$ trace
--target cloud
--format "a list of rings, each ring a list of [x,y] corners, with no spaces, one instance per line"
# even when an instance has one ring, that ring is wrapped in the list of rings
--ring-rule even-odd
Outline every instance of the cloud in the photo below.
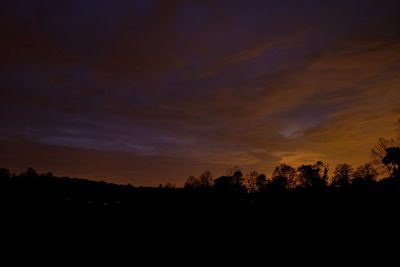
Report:
[[[232,165],[240,165],[246,170],[257,169],[268,173],[279,161],[297,165],[321,159],[334,163],[345,161],[356,165],[368,161],[368,151],[378,137],[391,135],[399,115],[400,23],[398,19],[399,4],[395,1],[325,1],[276,1],[244,3],[240,1],[213,2],[167,1],[63,1],[57,4],[46,1],[2,2],[0,21],[5,26],[0,31],[1,80],[0,101],[0,140],[8,140],[28,157],[23,160],[13,153],[3,161],[18,166],[33,163],[66,171],[62,164],[76,166],[76,175],[105,177],[103,173],[112,174],[118,167],[115,177],[127,181],[129,174],[140,176],[137,182],[160,183],[160,176],[182,183],[186,175],[208,167],[223,175],[223,169]],[[32,158],[38,149],[67,154],[56,162],[45,156],[42,164]],[[146,173],[141,166],[150,167],[161,164],[164,171]],[[105,163],[107,158],[111,166],[95,171],[96,162]],[[87,173],[81,161],[89,161],[91,171]]]

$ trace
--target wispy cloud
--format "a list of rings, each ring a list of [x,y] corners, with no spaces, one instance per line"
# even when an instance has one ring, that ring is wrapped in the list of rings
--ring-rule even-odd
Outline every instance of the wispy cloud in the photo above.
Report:
[[[398,18],[400,7],[398,1],[293,1],[244,2],[240,1],[204,2],[180,1],[112,1],[71,1],[53,5],[46,1],[7,1],[1,4],[0,23],[9,26],[0,28],[1,39],[0,140],[21,148],[2,158],[4,164],[19,166],[38,162],[33,159],[36,149],[51,151],[41,153],[42,166],[61,170],[63,163],[76,166],[76,175],[106,178],[117,168],[125,168],[116,173],[115,179],[139,181],[144,184],[156,184],[163,177],[168,181],[182,183],[186,175],[206,167],[220,175],[229,165],[241,165],[245,170],[256,169],[269,173],[279,161],[297,165],[321,159],[333,164],[345,161],[357,165],[368,161],[369,150],[379,136],[392,135],[395,122],[400,115],[400,22]],[[50,155],[55,151],[66,155],[55,162]],[[96,171],[94,162],[107,161],[107,165]],[[90,160],[91,172],[79,161]],[[18,158],[18,153],[24,153],[29,159]],[[150,167],[147,174],[141,166]]]

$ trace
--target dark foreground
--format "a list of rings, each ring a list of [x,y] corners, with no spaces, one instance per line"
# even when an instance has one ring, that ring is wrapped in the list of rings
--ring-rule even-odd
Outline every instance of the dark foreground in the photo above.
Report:
[[[145,221],[151,217],[157,217],[165,222],[191,217],[206,218],[246,215],[268,217],[280,216],[289,217],[298,217],[323,215],[330,216],[354,216],[358,214],[376,216],[380,213],[386,211],[397,213],[400,194],[400,184],[398,179],[390,178],[377,182],[354,185],[341,188],[329,186],[304,188],[300,187],[289,190],[274,188],[263,191],[251,193],[244,191],[223,190],[213,187],[205,189],[194,189],[167,187],[136,187],[128,185],[119,185],[82,179],[39,176],[19,176],[1,180],[0,186],[1,204],[4,210],[20,215],[36,213],[47,216],[56,215],[68,215],[72,218],[76,216],[102,215],[113,213],[117,216],[123,216],[133,218],[137,221]]]
[[[229,248],[232,256],[249,247],[263,248],[263,253],[272,257],[271,252],[278,248],[305,249],[312,253],[326,252],[328,245],[339,241],[342,249],[353,249],[351,243],[355,241],[375,247],[385,245],[387,241],[370,241],[384,238],[397,239],[399,226],[399,184],[397,180],[390,179],[374,184],[339,189],[328,187],[249,193],[244,192],[220,191],[211,188],[207,190],[194,190],[164,187],[152,188],[118,185],[79,179],[37,176],[33,177],[18,177],[2,180],[0,186],[3,228],[2,235],[6,245],[0,266],[97,266],[103,264],[110,266],[129,266],[134,264],[138,258],[164,257],[163,264],[170,263],[171,255],[180,259],[184,254],[200,260],[209,257],[229,255],[221,254],[221,248]],[[208,256],[197,257],[206,251]]]

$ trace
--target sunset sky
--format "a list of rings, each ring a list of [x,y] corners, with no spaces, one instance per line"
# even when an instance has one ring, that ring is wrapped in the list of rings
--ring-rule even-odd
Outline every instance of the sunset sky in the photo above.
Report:
[[[296,166],[321,160],[330,164],[332,170],[337,163],[350,163],[356,167],[370,160],[370,150],[379,137],[393,135],[400,115],[400,1],[382,0],[304,0],[238,1],[120,0],[32,1],[2,0],[0,7],[0,165],[18,173],[31,166],[43,172],[135,185],[156,185],[169,182],[181,186],[189,175],[198,175],[207,168],[216,176],[223,175],[227,168],[239,165],[245,173],[254,169],[268,174],[281,162]]]

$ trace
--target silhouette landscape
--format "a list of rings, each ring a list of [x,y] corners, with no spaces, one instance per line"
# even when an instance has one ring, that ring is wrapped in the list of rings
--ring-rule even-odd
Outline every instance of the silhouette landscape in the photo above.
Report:
[[[226,170],[226,175],[214,179],[211,171],[204,171],[199,177],[189,176],[183,187],[177,187],[169,183],[155,187],[149,187],[115,184],[102,181],[93,181],[84,179],[55,176],[51,173],[38,174],[32,167],[19,175],[11,174],[7,168],[0,168],[1,195],[16,207],[45,208],[55,207],[59,209],[126,210],[149,210],[161,212],[182,212],[217,211],[241,209],[256,209],[260,210],[268,208],[270,198],[279,196],[292,197],[310,196],[393,197],[399,196],[400,184],[400,135],[394,138],[381,138],[371,151],[371,161],[354,169],[350,164],[339,164],[332,169],[321,161],[312,164],[293,167],[283,163],[274,168],[272,175],[268,177],[264,174],[252,171],[244,175],[238,166]],[[400,134],[400,119],[398,131]]]
[[[337,1],[298,0],[276,1],[161,1],[155,0],[9,1],[0,1],[0,168],[0,186],[2,202],[13,211],[115,211],[162,214],[201,214],[251,210],[263,214],[280,209],[295,213],[305,207],[330,202],[332,210],[336,202],[351,198],[358,201],[357,207],[367,207],[367,201],[399,197],[400,187],[400,34],[400,1],[357,0]]]
[[[339,263],[340,257],[357,256],[356,264],[379,255],[379,265],[392,265],[397,259],[387,263],[390,255],[396,256],[400,221],[398,217],[400,194],[400,0],[51,0],[0,0],[0,206],[2,253],[0,259],[0,267],[29,266],[118,266],[149,265],[158,260],[164,265],[175,264],[186,256],[191,258],[183,264],[219,264],[214,258],[221,258],[224,265],[242,256],[251,267],[251,260],[272,265],[274,256],[280,256],[277,265],[292,259],[296,265],[351,264],[347,258]]]

